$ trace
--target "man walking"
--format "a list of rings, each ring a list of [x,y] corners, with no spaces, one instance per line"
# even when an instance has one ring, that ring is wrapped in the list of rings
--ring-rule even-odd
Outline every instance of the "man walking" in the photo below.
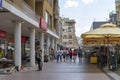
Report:
[[[79,62],[82,61],[82,50],[79,46],[78,53]]]
[[[42,70],[42,51],[38,45],[36,48],[36,57],[38,65],[38,71]]]

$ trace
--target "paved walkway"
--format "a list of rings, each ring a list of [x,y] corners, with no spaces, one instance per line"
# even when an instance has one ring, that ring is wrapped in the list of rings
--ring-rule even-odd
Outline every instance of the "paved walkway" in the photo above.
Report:
[[[64,63],[65,62],[60,63],[52,62],[48,62],[50,63],[46,63],[45,62],[43,71],[37,71],[35,70],[23,72],[14,73],[11,75],[0,75],[0,80],[112,80],[111,78],[104,73],[98,68],[97,68],[95,64],[92,64],[78,63],[79,62],[75,63],[66,62]]]

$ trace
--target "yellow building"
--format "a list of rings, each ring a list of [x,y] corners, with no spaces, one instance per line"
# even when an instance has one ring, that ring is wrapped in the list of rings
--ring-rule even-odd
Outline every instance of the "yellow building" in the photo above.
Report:
[[[56,33],[57,25],[56,26],[56,22],[57,24],[56,19],[58,20],[59,12],[58,0],[41,0],[43,1],[36,0],[35,6],[35,10],[37,14],[38,14],[45,19],[45,20],[48,24],[48,28]]]

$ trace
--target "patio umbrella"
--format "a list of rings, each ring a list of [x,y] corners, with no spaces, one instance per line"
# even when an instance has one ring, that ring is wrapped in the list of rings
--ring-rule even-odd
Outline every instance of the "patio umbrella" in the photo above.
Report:
[[[116,44],[120,44],[120,28],[116,27],[116,25],[109,23],[107,23],[102,25],[98,28],[93,30],[82,34],[81,36],[83,39],[83,44],[97,44],[95,45],[107,44],[107,57],[108,55],[107,59],[108,57],[107,61],[109,61],[109,51],[108,50],[109,44],[113,44],[111,45]],[[107,62],[108,67],[109,66],[109,62]]]
[[[89,31],[85,33],[84,32],[81,36],[83,40],[83,44],[120,44],[120,28],[116,27],[116,25],[109,23],[107,23],[100,26],[100,27],[91,31]]]

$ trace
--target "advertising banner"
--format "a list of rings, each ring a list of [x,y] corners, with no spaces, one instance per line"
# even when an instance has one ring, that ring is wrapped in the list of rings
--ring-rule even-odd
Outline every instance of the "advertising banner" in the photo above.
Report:
[[[2,7],[2,0],[0,0],[0,10]]]
[[[47,25],[47,24],[43,18],[40,18],[40,24],[39,25],[42,30],[47,31],[48,26]]]
[[[0,38],[4,39],[7,38],[7,32],[2,30],[0,30]]]

